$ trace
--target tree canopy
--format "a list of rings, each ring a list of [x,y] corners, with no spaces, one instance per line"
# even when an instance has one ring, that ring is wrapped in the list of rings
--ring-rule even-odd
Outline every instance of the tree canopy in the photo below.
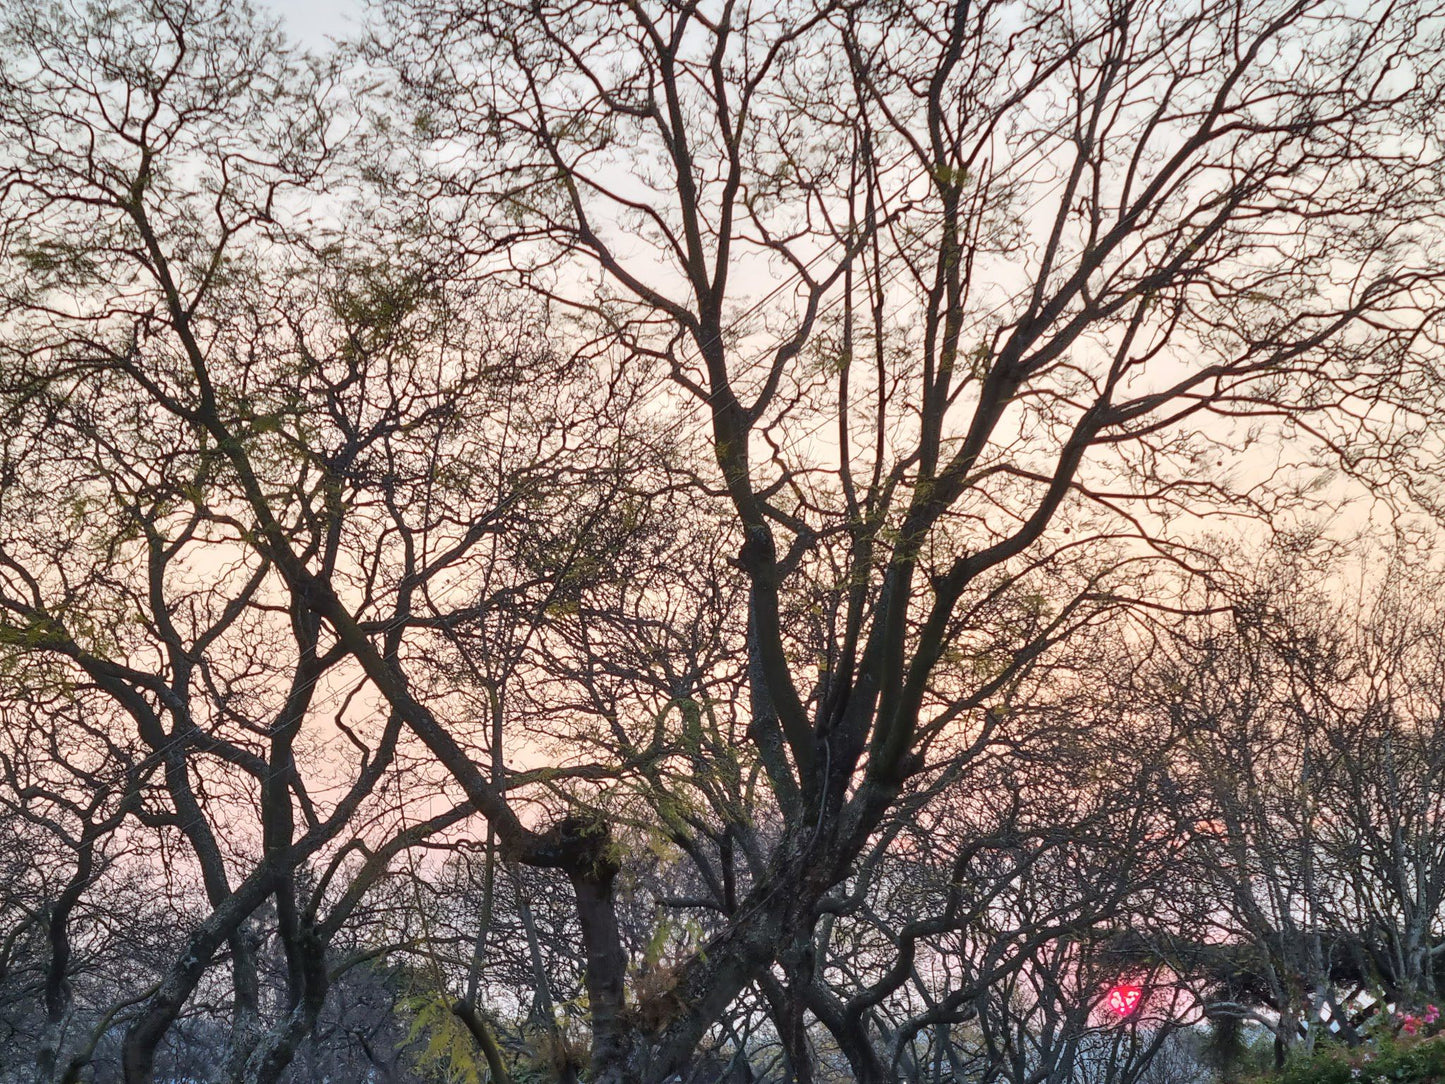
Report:
[[[16,1081],[376,1079],[1151,1081],[1206,1073],[1250,1027],[1267,1030],[1281,1060],[1333,1021],[1343,1042],[1365,1041],[1354,992],[1422,1007],[1444,980],[1438,583],[1445,22],[1428,2],[1086,0],[1082,3],[380,0],[352,39],[320,55],[294,45],[274,18],[232,0],[16,1],[0,17],[0,827],[0,1048]],[[1140,999],[1111,1017],[1106,993],[1123,981]]]

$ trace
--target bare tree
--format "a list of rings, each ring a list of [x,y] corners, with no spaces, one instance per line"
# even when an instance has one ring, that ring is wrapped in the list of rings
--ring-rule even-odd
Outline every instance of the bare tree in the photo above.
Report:
[[[288,47],[276,27],[224,2],[86,8],[19,5],[5,12],[0,82],[6,149],[0,162],[5,426],[0,464],[0,633],[8,663],[39,675],[5,685],[7,712],[24,723],[4,764],[12,809],[37,816],[74,856],[69,880],[47,911],[51,951],[39,1076],[73,1077],[95,1044],[67,1063],[54,1036],[68,1019],[66,940],[112,836],[143,848],[153,876],[174,878],[182,938],[154,972],[137,969],[105,1018],[123,1026],[125,1079],[150,1081],[165,1037],[195,998],[217,999],[227,1026],[222,1074],[232,1080],[276,1080],[320,1016],[331,980],[348,966],[328,946],[401,853],[470,817],[475,807],[403,739],[412,725],[497,813],[501,791],[469,755],[470,730],[443,731],[419,698],[471,710],[447,665],[433,665],[450,629],[499,595],[521,612],[545,610],[548,586],[604,534],[595,523],[609,491],[593,484],[644,446],[619,447],[608,411],[631,390],[570,378],[568,368],[492,296],[455,287],[439,254],[422,258],[417,237],[385,225],[396,209],[332,145],[356,121],[337,105],[333,68]],[[265,1004],[258,946],[273,937],[285,961],[279,1004]],[[323,214],[329,185],[365,190]],[[572,836],[533,837],[511,811],[510,828],[555,849]],[[213,989],[214,967],[230,969],[229,993]],[[548,522],[564,504],[579,518]]]
[[[1036,1044],[1015,1076],[1080,1065],[1109,920],[1142,909],[1182,831],[1142,801],[1158,765],[1086,732],[1061,647],[1082,636],[1135,638],[1190,602],[1172,579],[1215,564],[1197,537],[1201,517],[1310,511],[1310,462],[1429,504],[1438,314],[1442,28],[1424,3],[1090,1],[1082,5],[667,2],[570,4],[388,0],[364,54],[387,78],[352,86],[242,6],[157,0],[143,5],[14,5],[0,30],[0,294],[6,427],[0,465],[0,642],[40,678],[4,687],[16,713],[41,705],[5,762],[9,809],[66,841],[54,901],[101,890],[90,866],[134,841],[176,878],[177,943],[113,998],[128,1084],[153,1080],[160,1045],[196,1006],[198,1035],[224,1034],[230,1079],[276,1080],[325,1013],[329,992],[366,953],[425,949],[434,982],[502,1073],[483,976],[510,961],[519,1004],[579,981],[587,1004],[589,1079],[614,1084],[743,1064],[766,1046],[769,1072],[803,1080],[835,1061],[866,1083],[924,1071],[916,1038],[929,1033],[936,1076],[965,1027],[995,1069],[1003,1030]],[[465,931],[437,933],[426,846],[480,855],[481,897]],[[1421,975],[1417,914],[1435,897],[1412,891],[1389,904],[1412,977]],[[366,905],[400,871],[412,902],[369,928]],[[1306,462],[1261,473],[1238,455],[1268,438]],[[961,838],[923,863],[903,848],[955,824]],[[1071,721],[1037,740],[1031,690]],[[919,952],[952,962],[941,985],[913,974]],[[42,1076],[75,1061],[48,1037],[39,1045]],[[516,885],[568,886],[533,910]],[[1250,840],[1282,812],[1246,804]],[[277,1003],[261,996],[270,948],[278,950]],[[61,982],[44,1010],[49,1025],[72,1013]],[[1120,770],[1119,786],[1086,785],[1099,762]],[[75,902],[46,927],[65,934],[82,914]],[[504,926],[528,943],[495,949]]]
[[[1127,536],[1126,553],[1179,555],[1177,519],[1220,510],[1268,512],[1289,485],[1233,485],[1221,464],[1261,435],[1308,434],[1305,447],[1374,482],[1386,481],[1419,443],[1427,382],[1440,154],[1431,129],[1442,51],[1424,9],[1315,3],[1038,6],[998,4],[467,4],[414,0],[383,5],[390,29],[378,46],[438,149],[434,207],[504,279],[545,293],[637,365],[658,361],[710,440],[713,469],[699,472],[700,494],[723,493],[747,583],[748,729],[784,827],[748,890],[678,975],[673,1011],[642,1029],[628,1023],[610,877],[578,890],[588,961],[595,1080],[662,1079],[675,1070],[730,1002],[810,939],[820,908],[930,758],[959,755],[937,739],[993,701],[1015,673],[1116,587],[1107,574],[1036,594],[1057,601],[1051,618],[992,644],[994,667],[958,667],[969,615],[1004,580],[1048,582],[1071,554],[1098,555],[1103,538]]]

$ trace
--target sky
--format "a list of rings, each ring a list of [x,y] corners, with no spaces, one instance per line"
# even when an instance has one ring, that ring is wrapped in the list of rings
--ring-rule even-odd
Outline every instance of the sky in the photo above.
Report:
[[[342,37],[353,31],[358,24],[364,7],[363,0],[257,0],[257,8],[274,12],[283,18],[287,33],[310,48],[325,47],[328,37]]]
[[[368,0],[252,0],[261,11],[269,11],[280,17],[288,36],[308,48],[319,51],[326,50],[330,39],[346,38],[355,34],[362,23]],[[1249,472],[1268,474],[1278,467],[1274,450],[1283,455],[1284,448],[1276,449],[1256,449],[1252,457],[1240,466]],[[1379,512],[1374,508],[1358,505],[1335,524],[1347,535],[1361,528]],[[1339,489],[1338,500],[1354,495],[1356,490],[1345,479],[1339,479],[1332,493]],[[625,235],[611,239],[613,243],[626,245]],[[657,284],[667,293],[665,279]],[[1210,530],[1217,529],[1219,525],[1211,521]],[[969,326],[977,329],[979,321]],[[766,279],[766,269],[760,272]]]

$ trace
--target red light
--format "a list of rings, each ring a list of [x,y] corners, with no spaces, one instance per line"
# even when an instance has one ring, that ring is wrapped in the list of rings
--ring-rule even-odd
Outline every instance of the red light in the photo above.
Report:
[[[1126,984],[1120,984],[1110,990],[1106,1000],[1107,1007],[1115,1014],[1121,1016],[1128,1016],[1138,1007],[1142,994],[1142,989],[1138,986]]]

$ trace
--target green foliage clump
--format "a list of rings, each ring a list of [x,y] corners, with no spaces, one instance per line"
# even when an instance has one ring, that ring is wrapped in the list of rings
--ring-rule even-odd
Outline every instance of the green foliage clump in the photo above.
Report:
[[[450,1001],[441,993],[422,993],[406,999],[402,1007],[411,1018],[407,1038],[412,1047],[417,1072],[425,1079],[440,1084],[479,1084],[484,1078],[485,1067],[466,1026],[451,1012]]]
[[[1386,1038],[1354,1050],[1331,1047],[1316,1052],[1311,1056],[1293,1061],[1280,1072],[1267,1078],[1269,1084],[1445,1084],[1445,1037],[1414,1040],[1403,1038]]]

